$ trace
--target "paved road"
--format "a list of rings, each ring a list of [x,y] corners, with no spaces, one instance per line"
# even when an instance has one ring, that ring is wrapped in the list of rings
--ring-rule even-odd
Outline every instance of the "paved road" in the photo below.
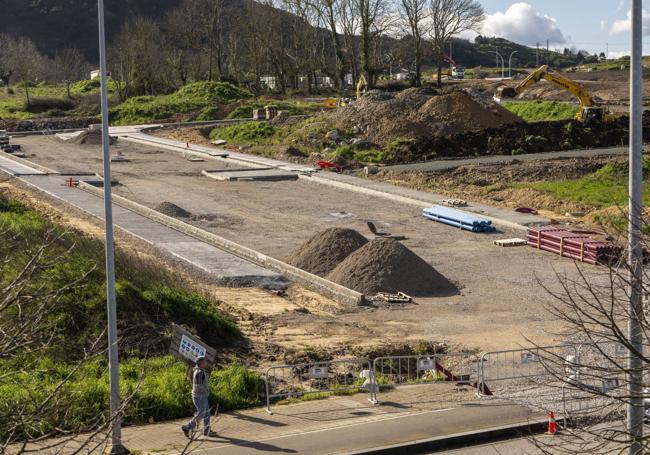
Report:
[[[213,447],[201,449],[197,452],[207,455],[237,455],[264,452],[328,454],[348,453],[397,444],[412,442],[439,436],[444,436],[493,427],[499,424],[526,422],[533,416],[527,408],[518,405],[504,404],[495,406],[475,406],[433,410],[407,415],[392,416],[378,421],[348,422],[343,426],[269,438],[250,442],[226,437],[216,438],[218,444]]]
[[[409,164],[397,165],[384,167],[383,169],[395,171],[437,171],[455,168],[463,165],[482,164],[492,164],[507,163],[513,160],[524,161],[542,160],[560,158],[585,158],[608,155],[622,155],[628,153],[628,147],[614,147],[610,148],[603,148],[552,152],[544,153],[515,155],[517,156],[507,155],[487,156],[475,158],[440,160]]]

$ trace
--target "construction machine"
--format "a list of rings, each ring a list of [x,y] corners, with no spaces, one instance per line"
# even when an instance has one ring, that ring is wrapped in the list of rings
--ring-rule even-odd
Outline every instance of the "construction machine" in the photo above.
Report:
[[[594,120],[606,121],[610,121],[615,118],[601,106],[595,106],[591,96],[583,86],[557,71],[552,70],[548,65],[544,65],[531,73],[520,83],[516,87],[502,86],[498,88],[494,96],[494,100],[500,103],[503,98],[513,98],[522,93],[542,79],[544,79],[561,87],[578,98],[579,102],[579,107],[575,117],[576,120],[582,122],[590,122]]]
[[[447,71],[447,75],[449,79],[464,79],[465,73],[465,68],[457,64],[452,58],[445,54],[444,54],[443,58],[445,62],[449,63],[450,67]]]
[[[350,98],[343,97],[341,98],[328,98],[321,101],[321,106],[325,108],[334,108],[348,106],[351,102]],[[361,75],[357,83],[356,88],[356,99],[359,99],[365,92],[367,84],[365,76]]]

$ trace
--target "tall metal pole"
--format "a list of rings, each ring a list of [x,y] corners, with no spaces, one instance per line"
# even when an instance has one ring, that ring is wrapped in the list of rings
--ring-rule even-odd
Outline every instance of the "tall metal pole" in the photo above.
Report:
[[[642,316],[642,259],[643,254],[641,242],[642,204],[642,108],[642,0],[632,0],[631,11],[632,21],[630,76],[630,116],[629,165],[629,213],[628,236],[628,258],[630,275],[628,332],[630,348],[627,378],[630,401],[627,406],[627,422],[630,438],[629,455],[639,455],[643,453],[643,421],[644,415],[642,358],[643,342],[641,326]]]
[[[103,0],[98,0],[99,45],[100,57],[101,101],[103,158],[104,190],[105,240],[106,272],[108,339],[109,374],[110,386],[110,410],[112,422],[111,427],[111,454],[123,454],[128,452],[122,444],[120,411],[119,376],[117,332],[114,249],[112,203],[110,144],[107,87],[107,72],[105,36],[104,9]]]
[[[508,70],[509,78],[511,78],[512,77],[511,72],[511,63],[513,55],[519,51],[515,50],[510,53],[509,60],[509,68],[508,66],[509,72]]]

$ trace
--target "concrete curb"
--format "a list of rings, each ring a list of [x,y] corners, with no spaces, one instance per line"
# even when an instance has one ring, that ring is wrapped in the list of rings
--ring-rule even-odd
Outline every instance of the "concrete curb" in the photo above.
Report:
[[[440,436],[428,439],[411,441],[403,443],[361,450],[347,453],[350,455],[392,455],[428,453],[435,451],[441,451],[456,447],[468,446],[480,444],[495,440],[512,438],[528,434],[539,433],[546,431],[548,423],[548,419],[545,419],[536,421],[507,425],[449,435]]]
[[[276,259],[196,227],[173,218],[117,195],[113,195],[114,202],[123,207],[178,231],[198,239],[255,264],[282,274],[287,278],[347,306],[356,306],[364,303],[364,295],[360,293],[295,267]],[[103,199],[103,190],[82,181],[78,183],[80,188]]]
[[[316,183],[372,196],[379,197],[397,202],[406,204],[420,208],[427,208],[432,206],[432,202],[392,193],[346,182],[339,181],[325,177],[314,175],[307,175],[301,174],[298,178]],[[498,218],[493,217],[484,213],[480,213],[474,212],[464,207],[456,209],[474,215],[478,215],[491,221],[494,225],[523,232],[527,232],[528,226]]]

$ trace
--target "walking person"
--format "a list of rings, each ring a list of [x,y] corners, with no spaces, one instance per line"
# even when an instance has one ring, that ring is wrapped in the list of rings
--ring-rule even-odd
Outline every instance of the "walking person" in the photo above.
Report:
[[[194,431],[198,426],[199,422],[203,420],[203,435],[208,436],[215,435],[210,429],[209,383],[209,372],[207,369],[207,358],[201,357],[196,360],[196,365],[193,370],[192,379],[192,399],[197,412],[189,423],[180,427],[186,437],[191,438]]]

